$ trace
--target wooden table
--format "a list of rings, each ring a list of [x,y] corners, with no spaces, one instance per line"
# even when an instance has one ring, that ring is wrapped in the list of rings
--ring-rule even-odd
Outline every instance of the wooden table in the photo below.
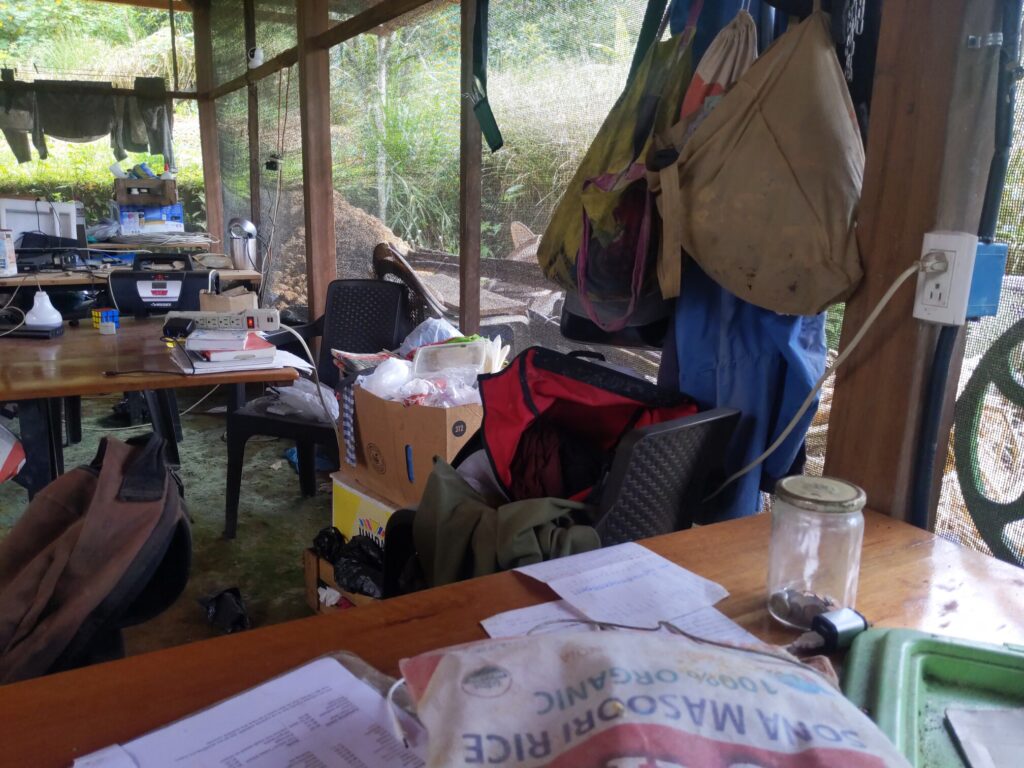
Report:
[[[54,272],[24,273],[17,276],[0,278],[0,288],[12,288],[22,285],[24,289],[31,289],[38,286],[73,288],[106,287],[110,273],[122,268],[76,271]],[[219,269],[217,271],[222,283],[241,282],[259,284],[262,277],[259,271],[253,270]]]
[[[28,457],[19,479],[31,494],[63,471],[60,453],[60,426],[54,423],[58,413],[53,405],[65,397],[136,391],[145,392],[155,430],[171,442],[169,459],[178,463],[174,436],[177,413],[168,394],[172,389],[256,382],[292,382],[299,376],[294,369],[267,369],[195,375],[182,374],[172,361],[167,346],[160,338],[163,320],[159,318],[140,320],[125,318],[116,335],[100,335],[87,321],[74,328],[66,325],[63,336],[48,340],[0,338],[0,402],[18,401],[21,436]]]
[[[66,766],[76,757],[115,742],[124,742],[321,655],[341,649],[353,651],[388,674],[396,674],[399,659],[444,646],[486,637],[477,622],[496,613],[553,599],[549,589],[515,573],[502,573],[367,606],[200,642],[0,688],[0,718],[5,736],[1,756],[19,765]],[[913,628],[990,642],[1024,642],[1024,570],[976,553],[889,518],[869,512],[867,519],[858,608],[876,625]],[[795,635],[772,622],[763,608],[770,520],[760,515],[645,541],[651,549],[725,586],[731,595],[717,607],[767,642],[789,642]]]

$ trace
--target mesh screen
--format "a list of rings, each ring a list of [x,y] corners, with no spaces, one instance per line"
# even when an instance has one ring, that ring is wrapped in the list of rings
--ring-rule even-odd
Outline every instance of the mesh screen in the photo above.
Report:
[[[247,68],[244,23],[243,17],[244,13],[242,0],[218,0],[210,5],[210,28],[213,53],[213,77],[215,85],[219,85],[243,74]]]
[[[265,61],[297,45],[296,20],[296,3],[292,0],[255,0],[254,5],[256,25],[256,43],[263,51]]]
[[[281,308],[306,304],[305,243],[301,129],[298,92],[298,69],[297,64],[259,82],[258,91],[261,171],[260,182],[260,231],[264,239],[261,245],[268,281],[264,299],[267,305]]]
[[[246,91],[242,89],[224,96],[216,101],[217,125],[223,192],[224,218],[225,224],[233,217],[251,217],[250,203],[248,140],[248,104]]]

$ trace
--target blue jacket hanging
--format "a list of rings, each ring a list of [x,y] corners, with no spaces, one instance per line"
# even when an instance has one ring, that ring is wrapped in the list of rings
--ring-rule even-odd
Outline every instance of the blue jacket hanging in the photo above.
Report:
[[[702,410],[722,406],[738,408],[743,414],[725,454],[725,476],[732,474],[760,455],[786,426],[825,369],[827,348],[824,330],[825,315],[807,316],[783,316],[745,302],[715,284],[691,259],[684,266],[681,293],[676,303],[674,323],[662,362],[661,383],[668,384],[667,377],[676,376],[679,389],[694,398]],[[731,484],[728,489],[707,504],[701,518],[706,522],[751,515],[761,510],[759,490],[772,491],[776,479],[802,470],[804,437],[816,410],[816,403],[802,418],[797,427],[765,462]]]

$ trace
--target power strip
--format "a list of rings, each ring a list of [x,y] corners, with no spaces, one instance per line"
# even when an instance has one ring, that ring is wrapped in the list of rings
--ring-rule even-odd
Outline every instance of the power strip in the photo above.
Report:
[[[279,330],[280,326],[279,313],[278,309],[255,309],[237,313],[190,311],[174,311],[167,313],[167,318],[179,317],[189,319],[194,322],[197,329],[208,330],[240,330],[273,331]]]

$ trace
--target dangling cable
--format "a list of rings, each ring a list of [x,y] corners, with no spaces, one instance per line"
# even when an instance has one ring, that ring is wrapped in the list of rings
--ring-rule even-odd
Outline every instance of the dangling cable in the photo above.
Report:
[[[398,705],[394,700],[394,696],[399,687],[405,683],[405,678],[398,678],[389,689],[386,698],[387,707],[393,733],[403,744],[407,749],[409,746],[409,741],[404,729],[401,724],[397,709]]]

